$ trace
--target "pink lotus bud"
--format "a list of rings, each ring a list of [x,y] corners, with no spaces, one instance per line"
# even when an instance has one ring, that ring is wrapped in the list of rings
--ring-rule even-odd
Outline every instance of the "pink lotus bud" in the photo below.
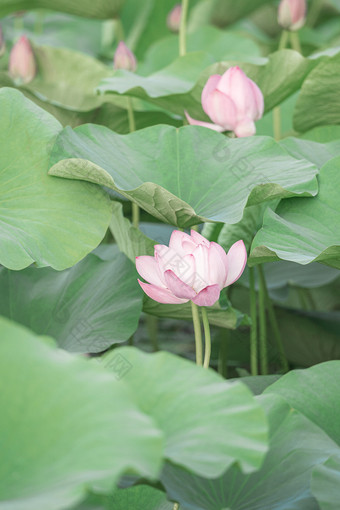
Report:
[[[174,32],[179,32],[181,19],[182,9],[182,8],[181,4],[177,4],[170,12],[168,15],[167,20],[167,25],[170,30]]]
[[[5,41],[3,36],[3,32],[1,26],[0,27],[0,57],[5,53],[6,47]]]
[[[19,83],[24,84],[31,82],[35,76],[37,71],[35,57],[30,43],[26,36],[22,36],[13,47],[10,54],[9,65],[9,72],[12,78]]]
[[[307,9],[306,0],[281,0],[278,11],[278,23],[285,29],[293,31],[301,28],[304,24],[306,19],[306,15]]]
[[[137,67],[137,61],[135,56],[133,53],[126,45],[122,40],[118,46],[115,53],[114,58],[114,69],[122,69],[134,72]]]
[[[226,71],[223,75],[214,75],[209,78],[202,92],[202,106],[206,114],[210,117],[214,124],[198,121],[192,118],[186,113],[189,124],[205,126],[220,132],[227,131],[234,131],[237,137],[244,137],[254,135],[256,130],[254,121],[258,120],[262,117],[264,109],[264,101],[262,92],[256,84],[250,79],[246,75],[239,67],[232,67]]]
[[[164,245],[155,245],[154,250],[154,257],[148,256],[141,256],[136,258],[136,268],[139,273],[148,283],[144,283],[138,280],[140,285],[146,294],[155,301],[166,304],[179,304],[191,301],[200,306],[211,306],[218,301],[221,290],[235,282],[242,274],[246,264],[247,256],[245,245],[241,239],[232,246],[227,254],[221,246],[214,242],[210,242],[198,233],[192,230],[190,235],[180,231],[173,231],[168,248]]]

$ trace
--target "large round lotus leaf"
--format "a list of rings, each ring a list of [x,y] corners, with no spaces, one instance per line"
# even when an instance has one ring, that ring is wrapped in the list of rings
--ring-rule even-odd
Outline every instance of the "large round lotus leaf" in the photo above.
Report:
[[[140,411],[127,391],[122,382],[99,366],[94,366],[88,359],[73,355],[55,348],[51,339],[40,339],[28,330],[5,319],[0,319],[0,404],[3,411],[0,415],[1,456],[0,475],[0,508],[8,510],[55,510],[69,508],[85,496],[89,487],[100,484],[110,491],[121,474],[131,469],[143,476],[156,477],[159,471],[162,455],[162,434],[151,419]]]
[[[132,263],[121,253],[116,248],[109,261],[105,261],[91,254],[71,268],[61,272],[48,268],[37,268],[31,267],[19,272],[0,267],[0,314],[31,328],[36,334],[47,334],[56,339],[60,347],[73,352],[95,353],[103,351],[114,344],[128,340],[137,328],[142,308],[143,294],[137,281],[137,273]]]
[[[312,480],[312,491],[318,502],[321,510],[338,510],[339,504],[340,469],[340,455],[338,454],[330,458],[322,465],[317,466],[313,471]]]
[[[238,65],[245,71],[247,75],[257,83],[263,93],[265,101],[265,111],[269,111],[298,90],[309,72],[325,59],[326,55],[320,54],[316,59],[305,58],[295,51],[289,50],[281,50],[270,55],[267,59],[263,59],[258,63],[239,62],[239,60],[232,60],[215,63],[215,59],[205,51],[193,52],[177,59],[166,67],[148,76],[142,76],[124,71],[119,71],[112,77],[104,78],[97,88],[99,92],[105,94],[122,94],[146,100],[151,103],[183,116],[184,110],[188,110],[193,117],[207,120],[208,118],[203,111],[201,103],[201,96],[202,90],[209,77],[214,74],[222,74],[230,67]]]
[[[34,9],[46,9],[69,13],[84,17],[104,19],[115,18],[124,3],[124,0],[69,0],[0,0],[0,15],[4,16],[10,13]]]
[[[310,73],[304,82],[298,100],[294,117],[294,125],[296,130],[302,132],[306,131],[316,126],[325,125],[339,124],[340,108],[340,100],[337,91],[340,68],[340,54],[337,55],[322,62]]]
[[[340,177],[340,157],[331,160],[322,167],[319,178],[320,191],[316,197],[310,198],[285,200],[281,202],[275,212],[269,209],[265,212],[263,226],[254,239],[252,246],[250,262],[256,263],[274,260],[278,258],[303,264],[307,264],[313,261],[318,261],[340,269],[340,203],[339,199]]]
[[[260,57],[260,50],[256,43],[240,34],[235,32],[230,32],[219,30],[215,27],[211,26],[205,26],[187,35],[187,52],[204,51],[213,56],[216,61],[222,61],[234,59],[244,60],[248,61],[256,57]],[[162,39],[153,44],[147,52],[139,70],[143,74],[147,74],[159,70],[172,63],[178,56],[178,36],[173,34],[168,37]]]
[[[153,418],[164,433],[165,441],[165,458],[183,466],[195,473],[212,478],[218,476],[234,463],[238,462],[244,472],[252,472],[260,467],[267,449],[267,425],[263,411],[246,386],[240,383],[228,383],[212,370],[206,370],[192,363],[165,352],[150,355],[134,348],[122,347],[108,353],[101,361],[111,370],[123,378],[142,411]]]
[[[277,394],[286,399],[290,405],[304,414],[312,421],[322,428],[330,437],[340,445],[340,402],[338,396],[338,387],[340,376],[340,361],[335,360],[320,364],[305,370],[299,370],[288,373],[268,389],[267,392]]]
[[[19,91],[3,87],[0,91],[0,151],[1,155],[0,170],[0,263],[8,268],[17,270],[25,268],[34,262],[40,266],[51,266],[59,270],[72,266],[96,247],[104,236],[111,218],[111,206],[108,197],[99,187],[84,183],[66,181],[52,178],[47,174],[50,152],[61,126],[56,119],[24,97]]]
[[[206,128],[189,126],[178,129],[170,126],[154,126],[125,136],[119,135],[102,126],[86,125],[75,129],[65,128],[57,139],[50,162],[50,174],[61,177],[86,180],[112,188],[133,201],[160,220],[181,227],[187,227],[207,220],[234,223],[241,219],[246,205],[257,204],[277,198],[299,196],[311,196],[317,193],[316,167],[306,160],[293,158],[272,139],[267,137],[251,137],[240,139],[231,139]]]
[[[189,510],[318,510],[318,506],[310,488],[310,481],[313,468],[322,463],[338,450],[337,445],[328,437],[326,433],[276,395],[265,395],[258,398],[265,409],[268,416],[270,427],[270,448],[262,467],[257,471],[249,475],[244,475],[238,467],[234,466],[219,478],[212,480],[196,476],[170,463],[166,465],[161,480],[167,491],[170,498],[180,502],[180,509]]]

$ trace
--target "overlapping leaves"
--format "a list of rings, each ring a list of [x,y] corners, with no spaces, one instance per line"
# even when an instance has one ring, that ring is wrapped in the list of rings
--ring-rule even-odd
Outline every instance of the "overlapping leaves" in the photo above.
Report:
[[[59,270],[72,266],[98,245],[105,233],[111,217],[111,206],[107,195],[99,188],[88,183],[68,182],[51,178],[47,173],[50,151],[61,126],[56,119],[29,101],[20,92],[3,87],[0,91],[0,149],[1,153],[0,176],[0,263],[8,268],[17,270],[25,268],[34,262],[40,266],[51,266]]]
[[[96,361],[82,358],[57,349],[49,337],[39,339],[27,330],[4,319],[0,319],[1,409],[11,409],[0,416],[0,431],[2,439],[2,454],[6,460],[0,467],[0,501],[6,501],[6,510],[34,510],[38,507],[53,510],[73,505],[85,496],[85,489],[93,488],[108,493],[122,473],[127,472],[154,479],[159,475],[162,459],[169,459],[197,473],[212,477],[218,475],[237,460],[245,472],[252,472],[260,466],[267,448],[267,427],[265,415],[246,387],[240,383],[232,384],[226,382],[216,374],[166,353],[147,355],[134,348],[121,348]]]
[[[118,135],[103,127],[87,125],[72,130],[67,127],[57,139],[50,162],[50,175],[73,179],[87,180],[111,188],[137,203],[148,212],[163,221],[181,227],[188,227],[206,220],[235,223],[241,219],[246,205],[252,205],[277,198],[315,195],[317,191],[316,166],[305,160],[292,158],[273,139],[258,137],[239,139],[229,139],[220,134],[204,128],[190,126],[178,129],[168,126],[156,126],[125,136]]]
[[[137,328],[142,306],[143,294],[137,282],[137,274],[131,262],[121,253],[114,248],[109,261],[105,261],[92,254],[71,268],[61,272],[48,268],[39,269],[31,267],[19,272],[0,268],[0,286],[2,290],[0,298],[0,314],[28,327],[38,334],[49,335],[57,340],[59,346],[69,351],[76,352],[92,353],[104,351],[113,344],[128,340]]]
[[[263,226],[256,236],[252,245],[251,262],[260,262],[274,260],[278,258],[303,264],[307,264],[313,261],[318,261],[340,269],[340,233],[338,227],[340,223],[340,212],[338,192],[340,184],[340,157],[331,160],[322,167],[319,178],[320,190],[318,195],[314,198],[283,200],[274,213],[270,208],[265,213]]]

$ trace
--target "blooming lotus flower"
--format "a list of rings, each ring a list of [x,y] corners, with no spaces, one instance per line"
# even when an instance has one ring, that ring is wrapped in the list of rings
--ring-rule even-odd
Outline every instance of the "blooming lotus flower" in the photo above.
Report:
[[[167,25],[170,30],[174,32],[178,32],[180,28],[181,16],[182,12],[182,8],[181,4],[177,4],[170,12],[168,15],[167,20]]]
[[[306,19],[306,15],[307,9],[306,0],[281,0],[278,11],[278,23],[285,29],[293,31],[300,29],[304,24]]]
[[[141,256],[136,258],[136,268],[139,273],[148,283],[144,283],[138,280],[140,285],[146,294],[155,301],[166,304],[178,304],[192,301],[199,306],[211,306],[218,301],[221,290],[235,282],[242,275],[247,259],[246,249],[243,241],[238,241],[232,246],[227,254],[221,246],[214,242],[210,242],[198,233],[192,230],[190,235],[180,231],[173,231],[170,241],[169,246],[159,245],[154,246],[154,256]]]
[[[10,54],[9,65],[9,72],[12,78],[20,83],[25,84],[31,82],[35,76],[37,71],[35,58],[30,42],[26,36],[22,36],[13,47]]]
[[[189,124],[202,126],[210,128],[220,132],[227,131],[234,131],[237,137],[244,137],[254,135],[256,130],[254,121],[258,120],[262,117],[264,109],[264,101],[262,92],[256,84],[250,79],[246,75],[239,67],[232,67],[226,71],[223,75],[212,75],[208,80],[203,90],[201,99],[203,109],[213,122],[214,124],[199,121],[192,118],[186,113]]]
[[[134,72],[137,67],[137,61],[135,56],[133,53],[126,45],[122,40],[118,45],[114,57],[114,69],[122,69]]]

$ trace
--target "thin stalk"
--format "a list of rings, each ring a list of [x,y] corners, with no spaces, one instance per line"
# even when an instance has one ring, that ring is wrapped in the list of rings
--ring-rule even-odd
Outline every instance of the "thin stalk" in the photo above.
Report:
[[[273,109],[273,132],[275,140],[279,141],[280,140],[282,136],[281,127],[281,110],[280,106],[278,106]]]
[[[250,332],[250,361],[251,375],[254,376],[258,375],[258,349],[257,326],[257,305],[256,300],[255,281],[254,268],[250,266],[249,271],[249,276],[250,298],[250,307],[251,323],[252,321]]]
[[[116,18],[118,19],[115,19],[114,28],[114,33],[116,41],[121,42],[119,41],[124,41],[125,38],[124,29],[122,22],[120,18]]]
[[[111,48],[115,39],[115,20],[106,20],[102,22],[101,35],[101,51],[103,52],[109,48]]]
[[[218,363],[218,372],[222,377],[227,378],[228,373],[227,366],[227,351],[229,336],[229,330],[225,330],[225,337],[221,340],[220,345]]]
[[[211,338],[209,321],[206,308],[202,306],[202,316],[204,329],[205,337],[205,346],[204,365],[203,363],[204,368],[209,368],[210,364],[211,350]]]
[[[128,340],[128,344],[129,346],[133,346],[134,344],[134,336],[132,335]]]
[[[155,352],[159,351],[158,340],[157,336],[158,330],[158,318],[154,316],[150,315],[146,315],[146,324],[148,332],[149,338],[150,338],[152,347],[153,347],[153,351]]]
[[[131,133],[135,131],[136,127],[133,107],[132,100],[132,98],[128,97],[127,98],[127,108],[129,127],[129,132]],[[140,214],[139,206],[136,203],[132,202],[132,223],[134,227],[139,228]]]
[[[264,281],[264,286],[266,302],[267,312],[268,310],[268,316],[270,324],[277,346],[283,371],[285,373],[289,371],[289,366],[287,358],[285,352],[281,336],[280,331],[277,320],[273,303],[269,295],[265,280]]]
[[[178,503],[174,503],[173,510],[179,510],[179,508],[180,508]]]
[[[181,19],[180,23],[179,40],[179,55],[182,56],[186,55],[186,40],[187,22],[187,18],[189,6],[189,0],[182,0],[182,4]]]
[[[139,228],[140,212],[139,205],[134,202],[132,202],[132,224],[135,228]]]
[[[317,309],[317,306],[311,291],[310,289],[305,289],[306,293],[306,295],[310,304],[310,309],[315,310]]]
[[[198,225],[195,225],[191,227],[191,231],[192,230],[196,232],[200,232],[199,231]]]
[[[127,110],[128,114],[129,130],[130,133],[134,132],[136,130],[136,126],[134,114],[133,106],[131,97],[127,97]]]
[[[324,0],[314,0],[312,3],[308,13],[307,20],[307,24],[309,27],[313,27],[317,21],[322,8],[324,3]]]
[[[38,10],[35,15],[34,29],[34,33],[39,35],[43,33],[44,24],[45,16],[45,12],[40,10]]]
[[[291,31],[290,34],[290,38],[292,49],[301,54],[302,52],[302,51],[300,43],[299,36],[297,31]]]
[[[203,364],[203,357],[202,336],[201,327],[199,313],[199,309],[197,305],[195,303],[191,302],[192,314],[194,329],[195,336],[196,356],[196,364],[200,366],[204,365]]]
[[[282,136],[281,127],[281,110],[280,106],[278,106],[273,109],[273,131],[274,137],[276,140],[280,140]],[[289,32],[285,30],[283,30],[281,34],[281,35],[278,48],[279,51],[285,49],[287,46],[289,38]]]
[[[283,30],[281,34],[280,40],[279,43],[278,50],[282,50],[286,48],[288,44],[289,38],[289,33],[287,30]]]
[[[259,280],[259,342],[261,374],[264,375],[268,375],[268,356],[267,335],[266,312],[266,298],[265,291],[266,287],[265,283],[265,279],[262,266],[260,265],[258,266]]]
[[[22,31],[24,28],[24,19],[22,14],[15,14],[14,17],[14,29],[17,31]]]
[[[299,287],[295,287],[297,291],[300,303],[301,308],[304,310],[309,310],[310,308],[310,307],[306,292],[306,289]]]

